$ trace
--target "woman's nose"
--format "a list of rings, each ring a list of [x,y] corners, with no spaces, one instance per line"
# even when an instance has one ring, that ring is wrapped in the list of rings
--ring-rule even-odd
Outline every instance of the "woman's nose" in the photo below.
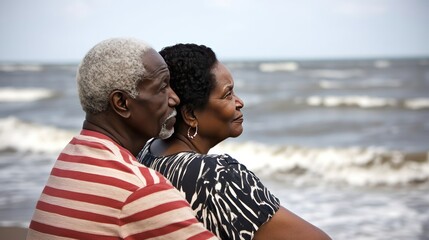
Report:
[[[236,100],[236,106],[239,110],[240,109],[244,107],[244,103],[241,98],[240,98],[237,96],[235,96]]]

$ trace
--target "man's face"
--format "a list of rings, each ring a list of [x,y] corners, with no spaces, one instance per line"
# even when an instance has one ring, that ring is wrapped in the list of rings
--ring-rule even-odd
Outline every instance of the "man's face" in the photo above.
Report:
[[[137,130],[142,134],[147,138],[157,137],[164,138],[168,138],[174,132],[175,114],[176,116],[175,108],[180,102],[178,97],[170,87],[169,81],[170,79],[168,68],[162,57],[154,50],[150,49],[143,55],[143,64],[147,71],[147,75],[139,85],[138,88],[139,94],[136,99],[132,100],[139,104],[132,104],[132,123]]]

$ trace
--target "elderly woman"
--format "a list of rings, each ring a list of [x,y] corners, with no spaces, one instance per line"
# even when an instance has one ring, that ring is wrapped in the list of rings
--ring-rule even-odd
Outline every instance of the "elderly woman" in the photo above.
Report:
[[[178,44],[163,49],[160,53],[165,60],[170,71],[170,83],[172,88],[180,98],[180,103],[177,107],[178,114],[174,134],[166,140],[156,139],[149,141],[139,155],[140,162],[156,170],[169,179],[176,188],[183,192],[198,218],[207,228],[222,239],[330,239],[327,235],[322,231],[281,206],[278,199],[263,185],[256,175],[235,159],[227,154],[208,154],[210,149],[227,138],[239,136],[243,130],[243,115],[241,111],[244,105],[243,101],[234,93],[234,81],[228,69],[222,63],[218,61],[214,52],[206,46],[191,44]]]

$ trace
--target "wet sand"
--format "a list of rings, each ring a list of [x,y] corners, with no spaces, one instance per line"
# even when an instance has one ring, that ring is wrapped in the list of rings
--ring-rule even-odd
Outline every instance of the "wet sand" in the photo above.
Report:
[[[27,230],[26,228],[18,227],[2,227],[4,226],[0,227],[0,240],[25,240],[27,232]]]

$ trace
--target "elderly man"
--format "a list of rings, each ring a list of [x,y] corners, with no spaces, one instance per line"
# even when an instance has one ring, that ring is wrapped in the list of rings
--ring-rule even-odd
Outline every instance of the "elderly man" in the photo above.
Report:
[[[139,40],[115,38],[103,41],[92,48],[83,59],[78,69],[77,80],[80,101],[86,116],[81,133],[72,139],[59,156],[38,202],[30,225],[27,239],[190,239],[214,239],[215,237],[196,220],[190,207],[181,195],[162,175],[138,163],[135,157],[147,141],[153,137],[168,138],[173,132],[176,112],[174,108],[180,101],[169,85],[169,71],[162,57],[152,48]]]

